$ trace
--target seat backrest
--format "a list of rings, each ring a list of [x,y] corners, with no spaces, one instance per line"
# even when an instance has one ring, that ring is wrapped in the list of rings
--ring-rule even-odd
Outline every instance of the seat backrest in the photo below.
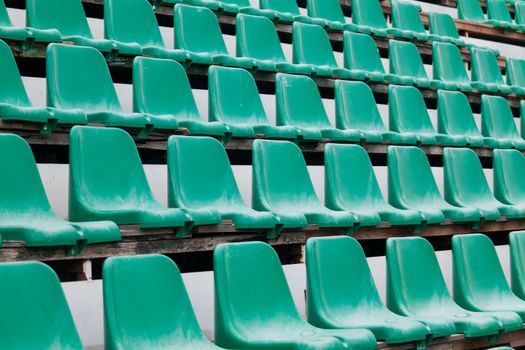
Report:
[[[13,56],[11,49],[4,41],[0,40],[0,59],[2,63],[0,66],[0,75],[3,79],[0,79],[0,102],[17,106],[23,106],[27,107],[32,106],[23,83],[17,64]]]
[[[294,0],[260,0],[259,5],[261,9],[274,10],[278,12],[285,13],[289,13],[293,15],[300,15],[300,11],[297,2]]]
[[[457,2],[458,18],[469,21],[479,22],[483,22],[485,19],[479,0],[458,0]]]
[[[41,349],[56,349],[79,350],[84,349],[76,329],[74,322],[58,277],[48,266],[38,262],[0,263],[0,279],[2,283],[0,290],[0,297],[4,301],[0,318],[0,326],[2,330],[2,336],[0,340],[0,347],[4,349],[18,349],[22,350]]]
[[[174,8],[175,48],[185,50],[196,53],[206,53],[211,55],[228,54],[216,15],[209,9],[204,7],[190,6],[180,4],[176,4]]]
[[[428,79],[419,50],[414,44],[406,41],[389,40],[389,57],[390,73],[424,79]]]
[[[315,82],[311,77],[279,73],[276,76],[276,117],[277,125],[291,125],[299,127],[307,127],[328,128],[332,127],[327,115],[317,86]]]
[[[239,57],[248,57],[263,60],[267,60],[275,62],[286,62],[286,61],[274,23],[269,19],[265,17],[242,14],[238,14],[236,18],[236,55]]]
[[[459,39],[460,37],[458,30],[455,24],[454,20],[449,14],[434,12],[428,12],[429,20],[429,30],[431,34]]]
[[[469,83],[470,81],[459,49],[454,44],[434,41],[432,44],[433,50],[433,75],[434,79],[445,81],[462,82]]]
[[[117,96],[109,70],[103,55],[97,50],[93,48],[58,44],[49,44],[47,50],[47,60],[46,64],[47,78],[47,102],[48,106],[64,109],[82,109],[87,112],[110,111],[121,112],[122,108]]]
[[[131,136],[122,129],[105,127],[105,128],[75,126],[70,132],[70,148],[69,217],[75,221],[90,220],[92,211],[105,211],[125,209],[134,210],[137,206],[154,201],[135,143]]]
[[[518,132],[510,106],[504,97],[500,96],[482,95],[481,104],[481,130],[483,135],[488,137],[517,139],[521,138]]]
[[[461,206],[462,202],[466,204],[487,201],[494,201],[494,197],[490,189],[479,158],[473,150],[466,148],[444,148],[443,153],[444,189],[445,200],[454,205]]]
[[[525,23],[525,1],[518,1],[514,3],[515,13],[515,20],[517,24],[524,25]]]
[[[387,151],[388,163],[388,191],[389,202],[398,207],[404,207],[405,203],[411,206],[417,205],[420,203],[431,203],[435,201],[443,201],[434,178],[427,158],[424,152],[417,147],[411,146],[389,146]]]
[[[0,0],[0,26],[5,27],[9,27],[13,26],[12,22],[7,11],[6,5],[4,0]]]
[[[209,120],[214,121],[221,121],[236,124],[251,124],[256,125],[265,124],[269,124],[254,78],[248,71],[240,68],[234,68],[215,66],[210,66],[208,74],[209,116]]]
[[[73,36],[77,35],[89,38],[93,37],[90,29],[87,20],[81,0],[26,0],[26,25],[29,27],[46,30],[47,29],[55,29],[59,31],[62,36]]]
[[[362,207],[371,208],[376,204],[384,201],[380,188],[367,152],[361,147],[357,145],[348,145],[330,143],[326,145],[324,153],[325,161],[325,202],[328,207],[333,209],[338,208],[358,208]]]
[[[357,25],[361,25],[384,29],[388,28],[384,14],[379,1],[377,0],[353,0],[352,3],[352,22]]]
[[[487,15],[488,19],[500,20],[505,22],[512,23],[512,18],[509,11],[507,7],[507,2],[504,0],[487,0]]]
[[[154,11],[150,2],[146,0],[104,0],[104,22],[105,38],[125,43],[136,43],[144,47],[148,46],[161,47],[165,47]]]
[[[500,201],[507,204],[525,203],[525,182],[523,182],[523,175],[525,172],[525,157],[519,150],[501,149],[495,149],[493,152],[493,184],[495,197]]]
[[[486,83],[504,84],[503,77],[496,57],[493,51],[488,49],[478,48],[471,48],[471,76],[472,81],[480,81]]]
[[[336,121],[336,127],[340,129],[350,129],[373,130],[382,132],[387,130],[382,120],[373,94],[370,88],[366,83],[357,81],[335,80],[335,87]]]
[[[292,205],[296,204],[307,205],[310,203],[320,206],[320,202],[316,194],[302,153],[299,147],[295,144],[291,142],[256,139],[253,144],[252,154],[253,162],[252,170],[253,174],[252,195],[253,208],[257,210],[268,210],[268,208],[285,209],[289,210]]]
[[[437,118],[438,132],[444,134],[452,135],[473,136],[480,137],[481,134],[475,122],[472,110],[469,102],[467,98],[463,93],[456,91],[438,90],[437,112]]]
[[[320,18],[325,19],[331,21],[345,23],[344,15],[339,0],[307,0],[307,13],[309,17]]]
[[[421,7],[415,3],[402,0],[391,0],[392,10],[392,23],[393,27],[398,28],[404,30],[409,30],[415,32],[421,33],[425,33],[426,31],[420,16]]]
[[[381,61],[378,49],[373,38],[369,35],[345,31],[344,34],[344,64],[346,68],[351,69],[385,73],[385,71]]]
[[[511,58],[507,58],[506,63],[506,76],[507,84],[516,86],[525,87],[525,60],[521,59]]]
[[[488,237],[482,234],[470,234],[466,235],[453,235],[452,240],[453,270],[453,286],[454,296],[459,305],[469,305],[468,299],[476,303],[480,301],[485,302],[490,299],[501,300],[502,297],[512,295],[511,290],[506,279],[493,243]]]
[[[520,298],[523,299],[525,298],[525,263],[524,259],[525,255],[525,231],[515,231],[509,233],[510,262],[510,270],[512,291]]]
[[[439,307],[443,307],[454,303],[445,283],[436,255],[432,246],[427,240],[421,237],[407,237],[403,238],[388,238],[386,244],[387,278],[387,306],[394,312],[404,314],[411,314],[417,310],[421,313]]]
[[[310,64],[318,66],[328,66],[334,68],[338,66],[336,62],[328,34],[326,32],[322,27],[312,24],[306,24],[298,22],[294,22],[293,27],[293,64]]]
[[[389,123],[390,130],[401,132],[415,132],[436,133],[432,125],[428,111],[421,93],[417,88],[410,86],[403,86],[389,85],[388,95]]]
[[[168,141],[168,202],[170,207],[190,208],[211,207],[227,207],[231,209],[243,203],[229,160],[223,145],[216,139],[209,137],[197,137],[171,136]]]
[[[107,349],[128,349],[132,348],[157,349],[189,345],[197,347],[199,343],[208,343],[201,330],[194,313],[178,267],[171,259],[162,255],[153,254],[132,256],[110,257],[104,262],[103,271],[104,316],[105,326],[105,344]]]
[[[366,309],[375,310],[384,308],[381,301],[363,250],[359,243],[353,238],[348,236],[335,237],[309,238],[305,247],[307,278],[307,303],[308,321],[315,324],[319,324],[324,314],[328,314],[335,318],[339,316],[346,317],[357,309]]]
[[[201,116],[199,112],[185,71],[181,64],[173,60],[142,57],[136,57],[133,62],[133,110],[136,112],[158,115],[171,115],[186,120],[202,120]]]

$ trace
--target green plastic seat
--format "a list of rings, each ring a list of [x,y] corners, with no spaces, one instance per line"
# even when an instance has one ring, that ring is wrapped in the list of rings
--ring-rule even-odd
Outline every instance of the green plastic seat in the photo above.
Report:
[[[316,23],[324,26],[325,21],[321,19],[312,18],[305,15],[301,15],[298,5],[296,0],[259,0],[259,6],[261,10],[272,11],[278,21],[289,22],[293,22],[298,21],[306,23]]]
[[[64,220],[52,209],[47,197],[33,154],[27,142],[17,135],[4,133],[0,135],[0,159],[3,169],[0,173],[0,204],[3,208],[0,214],[0,223],[1,239],[8,240],[23,241],[27,247],[42,246],[71,246],[77,253],[88,243],[110,242],[120,240],[120,231],[114,223],[106,221],[98,222],[79,223],[75,222],[71,223]]]
[[[386,244],[387,278],[387,305],[389,309],[398,314],[415,318],[429,327],[433,333],[434,337],[449,335],[455,333],[463,333],[465,337],[473,337],[488,336],[492,340],[505,332],[513,331],[522,328],[521,318],[515,312],[471,312],[459,306],[452,298],[447,288],[434,251],[431,244],[422,237],[407,237],[405,238],[388,238]]]
[[[379,82],[388,81],[392,83],[410,82],[410,79],[404,79],[396,75],[386,73],[380,58],[379,51],[373,38],[366,34],[345,31],[343,35],[344,55],[344,64],[346,68],[352,71],[355,79],[364,80],[368,80],[374,82]]]
[[[521,150],[525,150],[525,140],[521,138],[516,126],[514,122],[514,118],[508,102],[503,97],[499,96],[482,95],[481,104],[481,113],[482,135],[492,138],[487,140],[486,144],[492,148],[515,148]]]
[[[197,6],[206,7],[212,10],[220,13],[224,12],[233,13],[244,13],[254,15],[262,15],[271,19],[276,17],[276,12],[262,9],[258,9],[251,6],[249,0],[223,0],[219,1],[215,0],[168,0],[167,3],[181,3],[188,4],[193,6]]]
[[[439,41],[449,42],[454,44],[458,46],[466,46],[465,40],[461,39],[457,28],[453,18],[448,14],[436,12],[428,12],[429,24],[429,33],[439,36]]]
[[[420,212],[423,216],[423,220],[429,224],[442,223],[445,219],[449,219],[455,222],[473,222],[478,223],[480,219],[480,215],[478,210],[471,208],[462,208],[454,206],[446,202],[441,195],[438,189],[427,158],[425,154],[421,149],[412,146],[408,147],[390,146],[387,151],[388,163],[388,195],[390,204],[397,208],[414,210]]]
[[[490,189],[483,170],[480,160],[474,151],[466,148],[445,148],[443,152],[444,162],[444,185],[445,199],[452,204],[461,207],[475,208],[479,210],[482,220],[498,220],[502,215],[510,219],[517,218],[521,218],[525,216],[525,206],[513,205],[508,205],[500,202],[495,198]]]
[[[8,349],[31,350],[35,349],[50,350],[57,349],[80,350],[84,349],[76,328],[58,277],[47,265],[39,262],[0,263],[0,297],[5,301],[0,318],[0,324],[3,335],[0,340],[0,348]]]
[[[242,198],[233,173],[226,151],[220,142],[212,138],[206,137],[195,137],[171,136],[168,141],[168,203],[170,207],[182,209],[187,212],[194,218],[202,216],[211,218],[218,222],[222,220],[232,220],[237,229],[262,229],[267,231],[269,236],[275,236],[282,228],[278,220],[274,215],[267,212],[259,212],[246,205]]]
[[[326,137],[334,141],[360,141],[360,136],[358,132],[351,130],[343,130],[334,128],[331,124],[326,113],[319,91],[315,82],[311,77],[278,73],[276,76],[276,119],[277,125],[292,127],[297,128],[300,139],[319,141]]]
[[[307,24],[298,22],[294,22],[293,27],[293,63],[309,66],[311,74],[322,76],[329,76],[336,75],[345,78],[354,78],[353,72],[345,68],[338,67],[327,32],[320,26],[313,24]],[[358,73],[357,78],[360,77]]]
[[[275,71],[282,71],[290,73],[303,74],[311,74],[312,70],[310,65],[294,64],[289,63],[285,58],[277,32],[274,24],[270,19],[260,16],[256,16],[241,14],[236,16],[236,55],[239,57],[247,57],[252,59],[256,62],[258,70]]]
[[[493,173],[494,195],[499,201],[507,205],[515,206],[522,209],[525,205],[525,190],[522,179],[522,173],[525,169],[525,161],[524,156],[520,151],[514,150],[494,150],[493,157]]]
[[[174,8],[174,27],[175,49],[179,49],[187,51],[190,62],[198,64],[219,64],[229,66],[233,66],[251,69],[258,66],[255,60],[247,57],[233,57],[228,54],[219,24],[217,16],[208,8],[176,4]]]
[[[104,32],[106,38],[118,43],[117,45],[123,53],[134,55],[144,55],[162,58],[166,58],[184,62],[189,59],[188,53],[183,50],[179,50],[167,49],[161,35],[155,14],[151,4],[148,0],[108,0],[104,2]]]
[[[209,120],[215,122],[221,122],[227,125],[233,137],[244,138],[253,138],[259,134],[266,138],[285,139],[296,139],[298,135],[298,131],[295,127],[289,126],[279,126],[271,125],[265,112],[262,103],[254,78],[248,71],[238,68],[211,66],[208,73],[209,116]]]
[[[525,231],[515,231],[509,233],[510,268],[512,292],[521,299],[525,301],[525,266],[524,262],[525,250]],[[503,151],[506,152],[517,152],[515,151]]]
[[[307,224],[315,224],[321,227],[333,228],[338,227],[346,229],[350,233],[356,217],[351,213],[343,211],[336,211],[328,209],[321,203],[316,194],[303,156],[299,147],[293,142],[261,140],[254,140],[252,153],[253,163],[252,203],[254,210],[269,211],[277,215],[283,225],[303,227]]]
[[[188,129],[191,135],[210,135],[218,138],[226,142],[232,136],[228,126],[220,122],[210,122],[204,121],[199,112],[185,71],[181,64],[173,60],[141,57],[136,57],[133,62],[133,108],[135,112],[176,121],[180,127]]]
[[[302,319],[295,305],[277,254],[269,245],[261,242],[219,244],[214,251],[215,313],[215,340],[218,345],[228,348],[279,349],[337,350],[352,349],[360,350],[376,349],[376,340],[371,331],[363,329],[330,330],[314,327]]]
[[[188,350],[195,349],[209,350],[220,349],[207,339],[200,328],[195,315],[180,272],[177,266],[171,259],[162,255],[154,254],[118,257],[110,257],[104,262],[103,269],[104,320],[105,330],[105,349],[110,350],[120,350],[136,348],[149,349],[163,349],[172,348]]]
[[[334,30],[346,30],[355,31],[355,26],[351,23],[347,23],[342,9],[339,0],[306,0],[307,13],[309,17],[322,20],[325,27]]]
[[[433,78],[443,82],[443,88],[449,90],[460,90],[466,92],[472,91],[471,83],[469,78],[460,52],[457,46],[451,43],[440,42],[432,41]]]
[[[331,329],[340,329],[365,328],[371,330],[378,340],[385,341],[389,344],[412,342],[417,342],[424,346],[425,339],[431,336],[428,327],[410,318],[396,315],[385,307],[380,298],[363,250],[357,241],[350,237],[342,236],[338,237],[312,238],[307,241],[305,249],[306,255],[307,287],[307,308],[308,322],[317,327]],[[343,266],[352,268],[341,268]]]
[[[325,191],[325,205],[330,209],[350,212],[355,215],[360,226],[374,226],[386,221],[392,225],[421,225],[422,217],[418,211],[398,209],[390,205],[384,198],[382,194],[370,160],[366,150],[357,145],[327,144],[324,151]]]
[[[192,228],[193,224],[200,225],[209,224],[205,221],[193,220],[189,215],[179,209],[168,208],[162,205],[155,200],[151,191],[134,142],[130,135],[120,129],[112,128],[81,127],[77,126],[71,130],[70,143],[69,216],[71,220],[99,220],[104,219],[111,220],[118,224],[131,225],[137,225],[142,229],[159,228],[173,228],[177,235],[181,236],[185,234]]]
[[[475,311],[511,311],[519,314],[521,318],[525,320],[525,302],[517,297],[510,288],[506,279],[493,243],[488,237],[482,234],[471,234],[467,235],[453,235],[452,240],[453,268],[453,283],[454,297],[457,303],[465,308]]]
[[[94,38],[88,24],[81,0],[28,0],[26,3],[26,20],[27,26],[41,30],[54,30],[58,31],[62,41],[72,41],[77,45],[93,47],[102,52],[110,52],[117,49],[116,44],[108,40]]]
[[[380,116],[374,96],[369,86],[364,82],[336,80],[335,85],[336,124],[337,129],[356,131],[360,137],[360,142],[374,143],[383,141],[384,140],[393,143],[403,143],[403,138],[401,134],[387,130]]]
[[[514,92],[510,86],[506,85],[500,70],[496,57],[492,51],[480,48],[471,48],[471,69],[472,79],[471,86],[480,90],[496,93],[497,92],[508,94]],[[517,92],[524,90],[520,89],[519,88]]]
[[[5,121],[15,121],[35,123],[39,125],[41,133],[49,133],[53,131],[58,124],[87,124],[87,117],[82,113],[72,113],[51,108],[33,106],[28,96],[19,72],[17,65],[10,48],[4,41],[0,40],[0,59],[3,63],[0,67],[0,74],[2,78],[0,81],[0,118]]]
[[[518,24],[514,23],[511,16],[505,0],[487,0],[487,16],[489,21],[495,21],[496,25],[497,26],[514,30],[520,29],[520,26]]]
[[[432,40],[440,40],[439,36],[427,33],[420,16],[421,8],[417,3],[400,0],[392,0],[391,3],[392,26],[400,30],[402,38],[415,39],[423,41]]]
[[[525,1],[518,1],[514,3],[514,6],[515,12],[514,17],[516,22],[519,26],[519,30],[524,31],[525,31]]]
[[[508,25],[501,21],[495,20],[488,20],[484,14],[479,0],[458,0],[457,2],[458,18],[463,20],[482,23],[498,27],[504,28],[508,28]]]
[[[430,119],[423,97],[420,91],[414,87],[390,85],[388,91],[389,120],[390,130],[400,133],[404,142],[408,144],[412,143],[421,144],[434,144],[439,143],[445,145],[455,145],[459,144],[456,139],[451,138],[444,134],[439,134],[435,131]]]
[[[431,87],[435,89],[440,89],[444,87],[444,84],[438,80],[430,80],[425,70],[421,56],[417,47],[412,43],[405,41],[389,40],[389,62],[390,72],[397,75],[409,78],[412,80],[408,85],[415,85],[419,87],[426,88]]]
[[[477,127],[470,104],[467,98],[463,93],[456,91],[439,90],[437,94],[437,119],[438,133],[447,135],[454,140],[458,146],[477,147],[483,147],[485,143],[485,139]]]
[[[506,79],[507,85],[511,86],[511,87],[516,94],[523,95],[525,90],[525,60],[512,58],[506,58]]]
[[[125,113],[120,103],[105,59],[99,51],[93,48],[58,44],[50,44],[47,49],[47,60],[46,65],[47,105],[79,117],[85,114],[89,123],[105,124],[107,126],[114,126],[141,129],[141,134],[147,136],[153,127],[172,129],[178,129],[177,121],[158,118],[137,113]]]
[[[366,34],[373,34],[380,37],[385,37],[389,34],[393,34],[395,36],[401,36],[401,31],[395,28],[388,27],[380,2],[377,0],[354,0],[352,3],[352,19],[357,31]]]

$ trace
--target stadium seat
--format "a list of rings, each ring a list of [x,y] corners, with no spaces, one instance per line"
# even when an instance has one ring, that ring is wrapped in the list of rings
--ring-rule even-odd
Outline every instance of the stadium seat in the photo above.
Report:
[[[298,5],[296,0],[260,0],[259,3],[260,9],[264,11],[272,11],[275,17],[278,21],[287,22],[293,22],[297,21],[307,23],[315,23],[320,25],[324,25],[325,21],[321,19],[312,18],[305,15],[301,15]]]
[[[525,31],[525,1],[517,1],[514,3],[515,15],[514,13],[516,23],[519,25],[519,30],[524,31]]]
[[[258,9],[250,6],[250,0],[220,0],[222,1],[214,0],[165,0],[162,2],[173,3],[171,4],[181,3],[188,4],[194,6],[206,7],[210,9],[219,13],[225,12],[232,13],[244,13],[258,15],[263,15],[273,19],[275,15],[273,11],[267,11]]]
[[[131,225],[138,225],[141,229],[162,228],[173,228],[175,233],[179,236],[183,236],[192,228],[193,224],[204,225],[209,222],[199,222],[198,218],[194,222],[190,216],[179,209],[166,208],[155,200],[151,191],[134,142],[130,135],[120,129],[112,128],[81,127],[77,126],[71,130],[70,145],[69,216],[71,220],[111,220],[118,224]]]
[[[255,59],[243,57],[234,57],[229,55],[220,29],[217,16],[209,9],[204,7],[199,7],[176,4],[174,8],[175,48],[187,51],[190,62],[198,64],[220,64],[228,66],[233,66],[251,69],[257,66]]]
[[[462,57],[458,47],[451,43],[439,42],[434,41],[432,44],[433,78],[437,80],[441,80],[445,89],[452,90],[460,90],[466,92],[472,91],[472,89]]]
[[[525,301],[525,266],[524,262],[525,250],[525,231],[515,231],[509,233],[510,268],[512,292],[521,299]],[[503,151],[506,152],[517,152],[515,151]]]
[[[504,0],[487,0],[487,16],[490,21],[496,21],[497,26],[514,30],[518,30],[520,26],[513,22],[512,18],[509,11],[507,7],[507,2]]]
[[[281,219],[281,224],[298,227],[303,227],[309,224],[315,224],[322,228],[344,228],[348,233],[352,232],[352,227],[355,220],[354,215],[348,212],[331,210],[322,205],[316,194],[302,153],[299,147],[291,142],[262,140],[258,139],[253,142],[252,167],[253,176],[252,189],[252,202],[254,210],[269,211],[277,215]]]
[[[474,151],[466,148],[445,148],[443,152],[444,176],[444,187],[445,199],[452,204],[461,207],[478,209],[482,220],[496,220],[503,216],[510,219],[525,217],[525,206],[506,205],[500,202],[495,198],[490,189],[483,170],[480,160]]]
[[[508,284],[492,241],[486,236],[482,234],[469,234],[467,235],[453,235],[452,240],[453,268],[453,283],[454,297],[457,303],[463,307],[475,311],[511,311],[520,315],[525,320],[525,301],[521,300],[513,293]]]
[[[104,320],[105,332],[105,348],[109,350],[122,350],[136,348],[157,350],[171,348],[186,350],[200,349],[205,350],[221,349],[207,339],[200,328],[195,315],[180,272],[177,266],[171,259],[162,255],[153,254],[118,257],[111,257],[104,261],[103,270]]]
[[[356,131],[360,136],[360,142],[372,143],[386,141],[393,143],[403,143],[403,137],[398,133],[387,130],[380,116],[374,96],[368,85],[362,82],[337,80],[335,82],[336,127],[339,129]]]
[[[397,29],[388,27],[383,11],[381,7],[380,1],[376,0],[372,1],[368,0],[354,0],[352,3],[352,19],[357,31],[366,34],[372,34],[381,37],[385,37],[389,34],[393,34],[395,36],[400,36],[402,32]]]
[[[47,197],[37,166],[36,162],[28,143],[18,136],[13,134],[2,133],[0,137],[0,161],[3,167],[0,173],[0,205],[2,209],[0,217],[0,225],[1,239],[8,240],[23,241],[27,247],[44,246],[71,246],[74,252],[78,253],[87,243],[96,243],[120,240],[120,232],[117,226],[111,222],[90,222],[84,223],[68,222],[63,219],[52,209]]]
[[[347,23],[342,9],[339,0],[306,0],[306,4],[307,12],[309,17],[322,20],[325,27],[334,30],[346,30],[355,31],[355,26],[351,23]]]
[[[100,52],[94,48],[55,44],[50,44],[47,49],[47,61],[46,65],[47,71],[47,105],[61,111],[80,117],[85,114],[89,123],[105,124],[107,126],[114,126],[140,129],[140,136],[147,136],[153,127],[165,128],[176,130],[178,126],[175,119],[158,118],[137,113],[125,113],[117,96],[106,61]]]
[[[65,296],[58,278],[51,268],[39,262],[0,263],[0,278],[1,282],[0,296],[4,301],[0,318],[0,325],[3,335],[0,339],[0,348],[7,349],[31,350],[36,349],[48,350],[57,349],[84,350],[83,346],[79,336]]]
[[[521,138],[516,127],[511,109],[508,103],[503,97],[499,96],[482,95],[481,102],[481,122],[482,126],[481,130],[483,135],[490,138],[486,140],[486,144],[492,148],[515,148],[521,150],[525,150],[525,140]]]
[[[507,85],[511,86],[516,93],[521,95],[525,89],[525,60],[521,59],[511,58],[506,58],[506,79]]]
[[[237,57],[246,57],[255,60],[257,70],[276,71],[282,71],[290,73],[303,74],[311,74],[312,70],[310,65],[292,64],[286,61],[274,23],[269,19],[264,17],[240,14],[236,18],[236,53]]]
[[[142,57],[136,57],[133,62],[133,106],[134,112],[177,120],[178,126],[188,129],[191,135],[210,135],[227,142],[231,136],[229,127],[222,122],[208,122],[203,120],[198,109],[185,71],[181,64],[173,60]]]
[[[412,146],[408,147],[390,146],[387,151],[388,163],[388,192],[389,202],[395,207],[402,209],[411,209],[419,212],[423,215],[423,220],[430,224],[442,223],[445,219],[449,219],[455,222],[471,222],[478,223],[480,219],[478,210],[453,206],[446,202],[441,195],[438,189],[427,158],[421,149]]]
[[[338,67],[328,35],[324,29],[318,25],[295,22],[293,25],[293,63],[303,65],[310,67],[310,72],[315,75],[324,76],[336,75],[345,78],[353,78],[352,71],[345,68]]]
[[[331,144],[326,145],[324,150],[325,192],[325,204],[329,209],[350,212],[355,215],[360,226],[374,226],[386,221],[392,225],[414,225],[418,231],[422,221],[422,215],[418,211],[397,209],[390,205],[384,198],[382,194],[370,160],[366,150],[357,145]]]
[[[253,138],[257,135],[261,135],[266,138],[289,139],[297,139],[298,132],[295,127],[287,126],[277,126],[271,125],[264,110],[262,102],[253,76],[247,71],[243,69],[217,66],[210,66],[208,73],[208,89],[209,121],[222,122],[228,126],[233,137],[246,138]]]
[[[513,89],[509,86],[505,84],[497,59],[493,52],[490,50],[479,48],[472,48],[471,51],[471,86],[479,90],[493,92],[493,93],[500,92],[506,94],[514,92],[519,93],[523,92],[522,88]]]
[[[458,18],[463,20],[482,23],[498,27],[505,28],[509,28],[504,22],[496,20],[487,20],[484,14],[479,0],[458,0],[457,2]]]
[[[439,143],[445,145],[455,145],[460,144],[456,139],[448,137],[448,135],[438,134],[435,130],[431,122],[429,114],[422,95],[418,89],[414,87],[390,85],[388,91],[389,124],[391,130],[399,133],[403,141],[407,144],[413,143],[420,144],[434,144]]]
[[[421,11],[421,6],[414,2],[410,2],[402,0],[393,0],[391,3],[392,26],[401,32],[401,37],[409,39],[415,39],[423,41],[430,40],[440,40],[439,36],[427,33],[422,21],[420,13]]]
[[[501,202],[508,205],[512,205],[520,207],[525,206],[525,184],[522,179],[523,173],[525,170],[525,157],[520,151],[514,150],[502,150],[498,149],[493,151],[493,185],[495,198]]]
[[[331,329],[365,328],[371,330],[378,340],[385,341],[389,344],[412,342],[419,342],[424,348],[426,338],[432,338],[428,327],[410,318],[396,315],[385,307],[381,300],[375,284],[363,250],[355,238],[339,237],[309,238],[305,247],[307,279],[307,308],[308,322],[317,327]],[[352,268],[340,268],[345,265]]]
[[[484,147],[485,139],[477,127],[470,104],[467,98],[463,93],[456,91],[439,90],[437,93],[437,119],[438,133],[447,135],[455,141],[457,146],[478,147]]]
[[[278,234],[282,227],[275,216],[267,212],[259,212],[246,205],[243,200],[235,179],[226,151],[219,141],[208,137],[171,136],[168,141],[168,205],[173,208],[180,208],[189,213],[194,218],[201,216],[212,218],[218,223],[222,220],[232,220],[237,229],[261,229],[267,231],[269,236],[274,237]]]
[[[474,312],[468,311],[457,304],[452,298],[447,288],[434,251],[431,244],[422,237],[407,237],[405,238],[388,238],[386,245],[387,277],[387,305],[389,309],[398,314],[415,318],[429,327],[433,333],[435,338],[440,335],[444,336],[455,333],[462,333],[467,337],[473,337],[488,336],[492,340],[499,337],[503,332],[509,332],[522,328],[522,320],[515,312]]]
[[[319,91],[315,82],[312,78],[306,76],[292,75],[281,73],[276,74],[276,119],[277,125],[292,127],[297,128],[299,135],[299,139],[313,141],[319,141],[324,138],[328,138],[333,141],[338,141],[357,142],[361,138],[358,132],[351,130],[342,130],[334,128],[331,124],[326,113]]]
[[[295,305],[277,254],[269,245],[261,242],[219,244],[214,251],[215,313],[215,340],[218,345],[229,348],[272,349],[352,349],[361,350],[376,349],[376,339],[370,331],[363,329],[328,330],[314,327],[302,319]]]
[[[439,89],[444,87],[444,84],[438,80],[430,80],[425,70],[421,56],[417,47],[412,43],[405,41],[389,40],[389,69],[391,73],[401,76],[406,80],[403,84],[410,85],[415,85],[422,88],[427,88],[431,87],[435,89]]]
[[[58,31],[62,41],[72,41],[77,45],[93,47],[102,52],[110,52],[117,49],[117,45],[110,40],[98,39],[94,39],[88,24],[81,0],[70,0],[66,1],[60,0],[26,0],[26,22],[28,27],[35,28],[39,30],[54,30]]]
[[[183,62],[189,59],[188,53],[182,50],[167,49],[161,35],[155,14],[151,4],[148,0],[104,0],[104,32],[106,38],[118,42],[118,46],[122,48],[123,53],[127,53],[133,55],[144,55],[162,58],[172,59]]]
[[[0,66],[0,74],[2,78],[0,81],[0,117],[2,121],[11,121],[37,123],[41,133],[45,134],[50,133],[56,128],[57,124],[87,124],[87,117],[82,113],[71,113],[48,107],[37,107],[33,106],[28,96],[19,72],[16,61],[10,48],[4,41],[0,40],[0,59],[3,63]]]
[[[457,28],[453,18],[448,14],[436,12],[428,12],[429,24],[429,32],[440,37],[438,41],[449,42],[458,46],[466,46],[465,40],[461,39]]]

